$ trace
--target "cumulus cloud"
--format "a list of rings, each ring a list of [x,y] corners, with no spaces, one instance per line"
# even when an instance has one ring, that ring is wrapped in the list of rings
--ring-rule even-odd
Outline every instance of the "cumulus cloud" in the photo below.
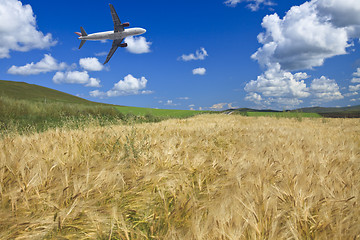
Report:
[[[124,42],[128,44],[127,49],[130,53],[139,54],[145,53],[149,53],[150,51],[151,42],[147,42],[145,37],[137,37],[132,36],[125,38]]]
[[[311,69],[315,67],[323,65],[325,59],[335,56],[342,55],[347,53],[347,48],[351,46],[349,36],[350,27],[339,27],[334,24],[331,13],[320,12],[322,8],[318,8],[319,2],[314,0],[298,6],[294,6],[287,12],[285,17],[282,20],[276,13],[274,14],[265,16],[262,23],[262,27],[265,28],[265,32],[259,34],[258,39],[259,43],[264,44],[251,57],[256,60],[264,67],[270,67],[275,64],[279,63],[282,69],[287,71],[305,69]],[[331,7],[330,0],[327,1]],[[344,2],[349,1],[353,0],[344,0]]]
[[[353,73],[354,78],[352,78],[351,82],[354,83],[360,83],[360,68],[357,68],[357,71]]]
[[[81,58],[79,61],[80,66],[84,69],[88,71],[100,71],[104,69],[104,65],[100,63],[98,59],[93,57],[90,57],[86,58]]]
[[[318,103],[323,102],[327,102],[344,98],[339,89],[339,87],[335,80],[327,78],[324,75],[311,81],[310,87],[308,87],[304,80],[310,78],[306,73],[300,72],[293,74],[291,72],[283,71],[278,67],[269,69],[255,80],[253,80],[246,84],[245,89],[248,93],[245,100],[254,102],[259,105],[267,105],[274,103],[291,107],[301,104],[304,98],[312,98],[314,102]]]
[[[36,63],[32,62],[23,66],[16,66],[14,65],[9,68],[7,72],[10,74],[19,75],[34,75],[42,73],[45,73],[53,71],[61,70],[68,66],[65,62],[58,63],[58,61],[49,54],[45,54],[43,59]]]
[[[233,103],[228,103],[227,106],[228,109],[235,109],[240,107],[237,106],[233,106]]]
[[[353,92],[358,91],[360,91],[360,84],[356,85],[350,85],[349,87],[349,91]]]
[[[242,2],[251,2],[246,6],[249,8],[253,11],[257,11],[260,7],[260,5],[271,6],[276,4],[271,1],[272,0],[229,0],[225,1],[225,3],[227,6],[234,7],[238,4]]]
[[[307,79],[309,76],[305,73],[300,72],[295,74],[285,71],[281,70],[278,64],[277,67],[269,69],[264,73],[256,78],[258,80],[253,80],[246,84],[245,91],[250,93],[247,100],[253,99],[256,100],[263,100],[259,94],[265,97],[272,98],[302,98],[310,96],[309,90],[306,86],[304,79]],[[257,92],[257,95],[253,94]]]
[[[147,80],[145,77],[137,78],[133,77],[130,73],[128,75],[124,77],[124,80],[120,80],[118,83],[114,84],[113,88],[106,92],[98,91],[100,90],[91,91],[90,94],[93,97],[98,97],[102,98],[107,97],[112,97],[129,95],[148,94],[152,93],[154,91],[146,90],[142,90],[146,88]]]
[[[316,6],[318,10],[320,16],[329,17],[332,24],[337,27],[344,27],[349,28],[350,34],[354,30],[352,27],[360,26],[360,5],[358,0],[316,0]]]
[[[356,77],[360,77],[360,68],[357,68],[357,71],[353,73],[353,76]]]
[[[250,101],[255,103],[259,105],[261,104],[262,100],[262,99],[261,95],[255,92],[250,92],[250,94],[249,92],[245,98],[246,101]]]
[[[360,78],[354,78],[350,81],[353,83],[360,83]]]
[[[105,96],[106,94],[104,92],[97,90],[92,91],[90,92],[90,96],[98,98],[101,98]]]
[[[197,69],[193,69],[192,72],[194,75],[205,75],[206,71],[206,69],[204,68],[195,68]]]
[[[155,92],[152,90],[143,90],[139,93],[141,94],[145,94],[143,95],[148,94],[152,94]]]
[[[101,87],[99,79],[90,77],[87,71],[81,71],[83,72],[77,71],[69,71],[67,72],[57,72],[52,79],[54,83],[59,84],[63,83],[74,84],[79,84],[83,85],[87,87]]]
[[[208,55],[207,50],[206,52],[205,48],[201,47],[200,50],[196,50],[196,53],[194,54],[192,53],[188,55],[183,54],[182,56],[177,59],[179,60],[185,61],[198,60],[204,60]]]
[[[338,84],[334,80],[324,77],[326,76],[321,76],[320,78],[316,79],[313,80],[310,86],[310,90],[314,97],[316,102],[326,102],[334,100],[336,100],[344,98],[341,93],[340,93]]]
[[[44,49],[53,46],[57,43],[52,37],[53,36],[49,33],[45,35],[37,29],[36,18],[30,5],[23,5],[19,0],[1,0],[0,5],[0,58],[9,58],[10,56],[9,51],[18,51],[25,52],[34,49]]]
[[[357,92],[352,92],[344,94],[345,98],[346,97],[354,96],[360,94]]]
[[[256,60],[261,66],[265,68],[265,72],[258,77],[257,80],[253,80],[246,84],[245,89],[248,93],[246,99],[254,102],[269,103],[289,103],[298,104],[302,102],[302,98],[310,97],[320,102],[335,100],[343,98],[336,81],[323,77],[314,80],[308,89],[304,80],[308,77],[305,72],[293,73],[290,71],[297,71],[322,66],[325,60],[332,57],[347,54],[349,47],[353,46],[352,40],[360,37],[360,7],[357,0],[344,0],[340,1],[332,0],[311,0],[299,6],[293,6],[282,19],[275,13],[264,17],[262,23],[262,27],[266,30],[258,35],[258,40],[262,45],[251,57]],[[358,75],[360,75],[360,69],[354,74],[353,83],[358,83]],[[360,85],[349,86],[349,91],[359,91]]]
[[[215,110],[220,110],[224,109],[225,106],[229,104],[227,103],[219,103],[212,105],[210,108],[210,109]]]
[[[175,103],[174,104],[173,100],[168,100],[163,104],[166,105],[171,106],[175,106],[180,105]]]
[[[350,81],[353,83],[360,83],[360,68],[357,68],[357,71],[353,73],[354,78]],[[356,84],[358,85],[349,85],[349,91],[352,92],[356,92],[360,90],[360,84]]]

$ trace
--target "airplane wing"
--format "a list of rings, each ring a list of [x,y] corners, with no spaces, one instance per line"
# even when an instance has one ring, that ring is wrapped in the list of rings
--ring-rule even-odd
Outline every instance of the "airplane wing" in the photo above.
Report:
[[[118,40],[114,40],[111,48],[108,54],[105,62],[103,63],[105,64],[109,61],[119,46],[123,40],[124,39],[116,39]]]
[[[112,4],[109,4],[110,6],[111,13],[114,24],[114,32],[120,32],[124,31],[124,28]]]

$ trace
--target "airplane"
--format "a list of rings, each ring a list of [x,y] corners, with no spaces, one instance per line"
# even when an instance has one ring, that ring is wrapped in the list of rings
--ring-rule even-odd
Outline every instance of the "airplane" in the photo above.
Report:
[[[114,31],[99,32],[91,34],[87,34],[83,27],[80,27],[81,32],[74,32],[80,37],[78,37],[81,41],[79,49],[84,45],[87,40],[103,40],[108,39],[113,40],[112,46],[110,50],[104,63],[102,64],[106,64],[114,54],[118,47],[127,47],[127,43],[122,43],[125,37],[131,36],[140,35],[146,32],[146,30],[142,28],[131,28],[125,29],[125,27],[129,27],[131,25],[127,22],[122,24],[112,4],[109,4],[110,6],[111,13],[114,24]]]

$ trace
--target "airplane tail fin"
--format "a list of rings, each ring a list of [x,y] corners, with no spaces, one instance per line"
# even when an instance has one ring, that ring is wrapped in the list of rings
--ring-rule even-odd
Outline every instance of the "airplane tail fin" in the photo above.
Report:
[[[88,35],[84,29],[83,27],[80,27],[82,37],[83,36],[87,36]]]
[[[86,40],[81,40],[81,42],[79,48],[80,50],[81,48],[84,44],[85,44]]]
[[[87,34],[83,27],[80,27],[81,33],[77,32],[74,33],[76,34],[80,37],[78,38],[81,39],[81,37],[87,36]],[[81,48],[84,44],[85,44],[86,40],[81,40],[81,42],[79,48],[80,50]]]

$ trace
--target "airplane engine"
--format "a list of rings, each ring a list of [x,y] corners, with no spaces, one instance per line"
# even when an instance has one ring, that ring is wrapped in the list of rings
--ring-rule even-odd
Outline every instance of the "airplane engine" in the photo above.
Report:
[[[123,48],[128,46],[128,44],[127,43],[123,43],[118,46],[122,47],[123,47]]]
[[[130,23],[128,22],[124,23],[121,25],[124,27],[129,27],[130,25]]]

